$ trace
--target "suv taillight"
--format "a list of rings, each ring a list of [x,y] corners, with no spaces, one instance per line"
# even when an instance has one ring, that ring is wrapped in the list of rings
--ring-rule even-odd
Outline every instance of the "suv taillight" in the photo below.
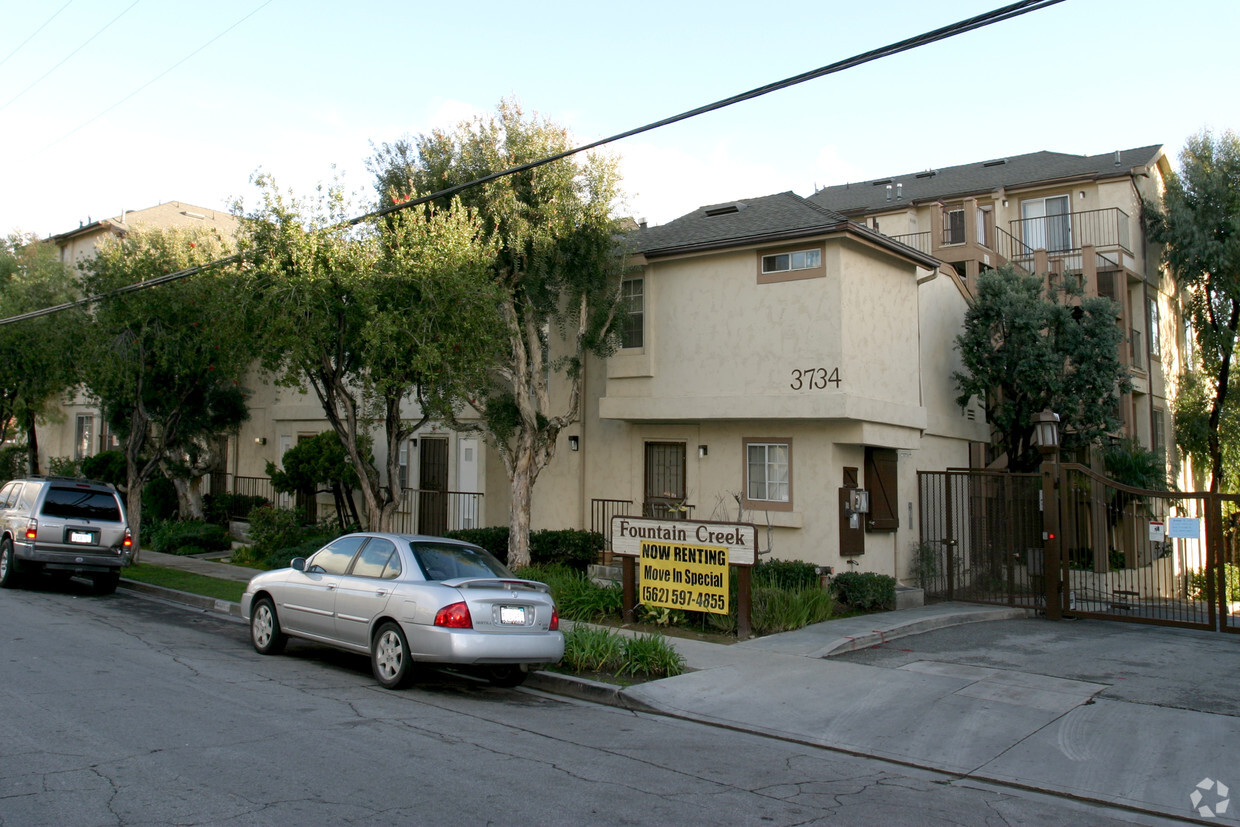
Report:
[[[463,602],[458,602],[442,608],[438,612],[434,621],[434,626],[439,627],[472,629],[472,618],[467,605]]]
[[[122,548],[126,549],[130,549],[132,546],[132,537],[130,529],[126,527],[125,531],[124,536],[122,543]]]
[[[34,519],[29,519],[25,534],[25,538],[28,540],[33,540],[37,539],[38,520]]]

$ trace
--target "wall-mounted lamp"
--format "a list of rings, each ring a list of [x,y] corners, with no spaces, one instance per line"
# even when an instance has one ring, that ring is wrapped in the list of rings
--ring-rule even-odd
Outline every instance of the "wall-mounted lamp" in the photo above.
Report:
[[[266,445],[268,440],[264,437],[255,437],[254,441],[256,445]]]
[[[569,435],[568,440],[569,450],[574,452],[578,451],[580,446],[579,437],[575,435]]]
[[[699,458],[704,458],[708,456],[708,446],[704,444],[698,446],[698,454]]]

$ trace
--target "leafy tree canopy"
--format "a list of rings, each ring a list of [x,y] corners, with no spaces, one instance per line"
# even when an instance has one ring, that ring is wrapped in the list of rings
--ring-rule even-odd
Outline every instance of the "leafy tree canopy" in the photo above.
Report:
[[[1186,311],[1192,323],[1201,375],[1183,377],[1183,389],[1174,408],[1178,445],[1211,470],[1211,490],[1218,491],[1228,478],[1226,455],[1240,440],[1233,373],[1236,340],[1240,327],[1240,139],[1230,130],[1217,139],[1207,130],[1189,138],[1180,157],[1180,171],[1169,176],[1162,205],[1145,203],[1143,214],[1150,239],[1163,245],[1163,258],[1186,297]]]
[[[958,394],[957,402],[963,407],[974,397],[980,400],[993,429],[998,449],[1007,454],[1009,470],[1026,471],[1036,469],[1041,459],[1032,443],[1034,415],[1046,409],[1059,414],[1065,451],[1095,443],[1105,435],[1119,429],[1118,396],[1132,388],[1117,351],[1125,337],[1116,322],[1118,307],[1106,297],[1085,297],[1060,285],[1045,289],[1046,278],[1005,267],[980,274],[974,301],[966,313],[964,329],[956,341],[965,369],[953,375]]]
[[[621,200],[615,161],[598,154],[581,159],[566,158],[461,191],[458,202],[476,213],[495,251],[489,265],[490,278],[502,290],[499,305],[505,347],[475,405],[511,480],[510,563],[518,567],[529,563],[529,518],[531,490],[538,475],[554,455],[558,434],[579,415],[582,365],[587,354],[608,355],[614,342],[611,328],[625,262],[618,244],[619,224],[614,214]],[[381,197],[398,203],[415,193],[430,193],[563,153],[573,146],[565,129],[537,116],[527,116],[514,101],[502,101],[496,114],[460,124],[454,131],[439,131],[381,146],[370,164]],[[564,401],[553,406],[548,379],[554,373],[567,381]],[[442,201],[437,209],[460,209]]]

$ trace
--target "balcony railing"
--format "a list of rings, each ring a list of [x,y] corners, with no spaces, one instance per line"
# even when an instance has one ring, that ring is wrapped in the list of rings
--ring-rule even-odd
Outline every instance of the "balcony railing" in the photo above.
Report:
[[[931,232],[922,232],[891,236],[892,239],[906,245],[927,255],[932,255],[931,244]]]
[[[1013,220],[1009,222],[1011,238],[1019,239],[1023,250],[1045,249],[1052,252],[1079,250],[1086,245],[1101,249],[1121,249],[1131,254],[1129,215],[1117,207],[1096,210]],[[1015,260],[1021,256],[1008,257]]]

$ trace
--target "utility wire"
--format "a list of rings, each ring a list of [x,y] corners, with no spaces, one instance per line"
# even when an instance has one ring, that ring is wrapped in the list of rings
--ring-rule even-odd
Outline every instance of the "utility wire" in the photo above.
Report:
[[[47,77],[81,50],[137,5],[140,0],[134,0],[134,2],[96,32],[41,76],[8,101],[0,106],[0,111],[2,111]]]
[[[266,0],[257,7],[224,30],[125,96],[75,128],[43,147],[39,152],[43,152],[63,141],[129,100],[162,78],[230,32],[274,0]]]
[[[354,226],[394,212],[431,202],[497,179],[546,165],[601,146],[656,129],[802,83],[1003,21],[1060,3],[1065,0],[1022,0],[980,15],[807,72],[797,75],[654,122],[550,156],[500,171],[423,196],[395,204],[347,220],[336,226]],[[0,320],[1,326],[90,304],[112,297],[171,282],[240,260],[240,253],[231,256],[98,295]]]
[[[69,0],[63,6],[54,13],[40,26],[7,55],[2,59],[0,59],[0,66],[5,63],[31,40],[66,8],[74,1]]]

